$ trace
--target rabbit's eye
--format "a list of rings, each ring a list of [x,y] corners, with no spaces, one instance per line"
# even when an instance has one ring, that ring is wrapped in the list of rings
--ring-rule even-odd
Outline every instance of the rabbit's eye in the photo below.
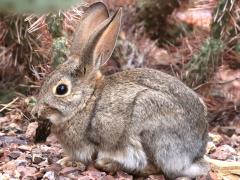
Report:
[[[61,80],[53,87],[52,91],[55,96],[60,97],[65,97],[69,95],[71,91],[72,87],[71,81],[67,79],[63,79]]]
[[[59,95],[65,95],[68,91],[68,86],[65,84],[59,84],[56,88],[56,94]]]

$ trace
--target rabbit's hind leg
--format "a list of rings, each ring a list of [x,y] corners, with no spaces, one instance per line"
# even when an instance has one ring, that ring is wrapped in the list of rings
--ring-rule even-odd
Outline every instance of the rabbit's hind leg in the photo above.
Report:
[[[98,169],[114,174],[116,172],[121,168],[120,164],[112,159],[104,158],[97,160],[95,164],[95,167]]]
[[[118,170],[119,169],[126,170],[124,171],[131,172],[141,172],[147,165],[147,158],[145,153],[141,145],[137,147],[132,145],[126,145],[123,150],[109,151],[101,151],[98,153],[98,157],[96,161],[96,167],[100,169],[102,169],[109,172],[113,172]]]

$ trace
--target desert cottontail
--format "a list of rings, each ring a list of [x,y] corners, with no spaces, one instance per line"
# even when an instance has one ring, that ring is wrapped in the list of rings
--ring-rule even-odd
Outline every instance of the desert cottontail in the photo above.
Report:
[[[206,108],[197,94],[177,79],[160,71],[142,68],[125,71],[108,76],[103,76],[99,69],[111,57],[120,28],[121,20],[121,10],[117,11],[114,15],[110,17],[107,9],[103,3],[98,2],[91,5],[87,9],[75,34],[71,50],[71,56],[53,72],[46,79],[40,91],[38,101],[31,113],[42,119],[49,119],[52,124],[52,132],[56,135],[64,149],[71,159],[85,163],[96,160],[96,167],[112,172],[121,169],[131,173],[149,174],[161,171],[167,176],[171,178],[182,176],[194,177],[208,173],[208,165],[203,161],[208,135],[208,126],[206,118]]]

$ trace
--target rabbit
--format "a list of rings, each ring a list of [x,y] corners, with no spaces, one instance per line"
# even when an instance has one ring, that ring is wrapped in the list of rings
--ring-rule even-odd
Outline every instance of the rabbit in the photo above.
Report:
[[[75,32],[70,55],[63,64],[59,65],[45,80],[40,90],[37,102],[32,111],[32,115],[42,120],[49,120],[52,124],[51,131],[57,138],[71,161],[78,161],[86,165],[93,161],[98,169],[113,173],[120,169],[133,174],[157,174],[161,172],[170,178],[185,176],[192,178],[207,174],[209,170],[208,164],[203,159],[208,138],[207,109],[200,97],[177,78],[157,70],[142,68],[127,70],[106,76],[101,73],[101,68],[108,60],[113,52],[120,29],[121,23],[122,10],[120,9],[111,17],[104,3],[98,2],[87,7],[80,23]]]

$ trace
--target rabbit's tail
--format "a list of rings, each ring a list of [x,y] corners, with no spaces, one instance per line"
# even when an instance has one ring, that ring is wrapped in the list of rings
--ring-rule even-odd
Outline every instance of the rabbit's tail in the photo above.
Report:
[[[183,171],[183,175],[186,176],[193,178],[199,176],[203,175],[207,175],[210,169],[208,164],[204,159],[200,159],[194,162],[188,167],[186,167]]]
[[[170,179],[174,179],[178,177],[185,177],[196,178],[197,176],[206,175],[207,175],[210,169],[208,163],[202,158],[195,161],[191,163],[189,157],[185,156],[176,156],[172,159],[166,160],[165,162],[161,167],[166,176],[170,178]]]

